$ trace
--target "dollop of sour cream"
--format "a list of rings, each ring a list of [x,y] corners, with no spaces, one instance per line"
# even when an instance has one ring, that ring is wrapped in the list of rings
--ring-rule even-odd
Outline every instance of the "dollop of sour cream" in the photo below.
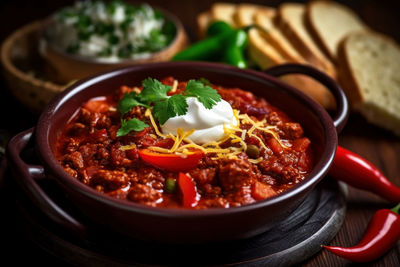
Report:
[[[198,144],[202,144],[219,140],[225,135],[224,126],[228,128],[231,125],[237,126],[237,121],[233,114],[233,110],[230,104],[224,100],[220,101],[210,109],[205,108],[203,104],[194,97],[187,97],[186,101],[188,105],[188,110],[186,114],[170,118],[161,126],[161,129],[164,134],[170,133],[176,136],[178,128],[180,128],[185,131],[189,131],[193,129],[195,131],[187,138]]]

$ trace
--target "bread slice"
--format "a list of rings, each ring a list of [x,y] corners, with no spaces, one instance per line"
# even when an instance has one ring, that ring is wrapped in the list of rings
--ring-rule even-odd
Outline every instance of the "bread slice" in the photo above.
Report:
[[[261,34],[261,30],[253,28],[248,31],[249,43],[248,49],[250,58],[260,67],[263,69],[265,69],[275,65],[286,63],[286,59],[266,40]]]
[[[331,1],[312,1],[307,6],[306,19],[310,29],[325,52],[331,60],[336,61],[337,53],[337,48],[340,42],[345,36],[354,31],[367,30],[368,28],[362,21],[354,11],[347,7],[338,3]]]
[[[273,17],[276,13],[275,9],[270,7],[252,4],[239,4],[236,9],[236,11],[234,15],[234,20],[238,28],[249,26],[254,24],[255,22],[254,18],[255,14],[259,11],[261,11],[269,16]]]
[[[210,11],[206,11],[199,14],[196,19],[197,19],[197,30],[198,38],[201,39],[205,38],[207,30],[208,27],[211,22],[211,13]]]
[[[262,57],[271,58],[271,53],[276,53],[280,55],[282,63],[287,63],[291,62],[305,64],[311,64],[306,61],[298,51],[282,33],[278,27],[274,24],[274,12],[259,9],[253,17],[255,24],[259,26],[262,30],[258,32],[264,38],[264,42],[276,49],[274,51],[270,49],[260,49],[260,52],[254,60],[257,61],[262,61]],[[330,91],[318,82],[311,78],[304,75],[284,75],[282,80],[301,90],[319,103],[325,108],[331,110],[335,109],[336,105],[334,98]],[[263,45],[265,48],[266,44]]]
[[[329,75],[334,78],[336,77],[336,72],[333,65],[324,55],[320,49],[319,49],[305,24],[305,18],[306,6],[298,3],[282,3],[278,9],[278,24],[282,31],[286,36],[299,51],[304,58],[314,66],[325,71]]]
[[[220,20],[224,21],[233,27],[237,27],[236,26],[234,19],[234,13],[235,15],[237,5],[232,3],[218,2],[212,5],[210,10],[211,14],[211,21],[216,21]]]
[[[400,136],[400,47],[396,42],[387,37],[377,33],[358,32],[348,35],[339,46],[338,54],[339,78],[353,108],[357,110],[366,117],[369,121],[390,130]]]
[[[293,62],[302,63],[306,63],[305,59],[304,59],[296,49],[290,42],[275,25],[274,21],[275,15],[276,17],[276,12],[266,11],[267,10],[258,9],[254,15],[254,23],[262,29],[261,34],[268,42],[272,44],[275,49],[279,51],[279,53],[289,61]]]

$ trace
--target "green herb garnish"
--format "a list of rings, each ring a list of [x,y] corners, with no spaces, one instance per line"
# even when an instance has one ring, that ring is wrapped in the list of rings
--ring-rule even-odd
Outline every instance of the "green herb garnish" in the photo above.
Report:
[[[185,96],[190,96],[197,97],[200,103],[201,102],[207,109],[211,109],[215,104],[221,100],[221,97],[216,90],[211,88],[210,86],[204,85],[204,83],[200,81],[190,80],[189,80],[186,86]]]
[[[121,127],[117,132],[117,137],[123,136],[127,134],[132,131],[136,131],[137,132],[141,131],[147,127],[149,127],[149,125],[140,120],[134,118],[127,121],[123,120],[121,120]]]
[[[166,94],[171,90],[171,86],[165,85],[156,79],[148,78],[142,81],[143,89],[140,94],[133,92],[125,94],[118,104],[117,108],[121,115],[123,116],[133,108],[139,106],[149,107],[153,105],[152,109],[154,117],[158,120],[161,125],[165,123],[170,118],[181,115],[186,115],[188,107],[186,100],[187,97],[195,97],[203,104],[205,108],[210,109],[220,101],[221,97],[216,90],[205,84],[204,79],[203,81],[189,80],[186,86],[186,90],[182,93],[169,96]],[[131,131],[139,131],[144,129],[136,130],[139,128],[137,122],[128,124],[131,120],[127,122],[123,121],[120,130],[118,130],[117,136],[122,136],[127,134]],[[147,124],[144,123],[140,126],[147,125]]]
[[[76,54],[86,57],[103,58],[107,58],[116,57],[122,59],[133,59],[147,57],[152,53],[162,50],[172,42],[176,35],[176,26],[164,16],[162,12],[153,8],[146,4],[136,5],[132,5],[119,0],[112,0],[110,1],[84,1],[76,2],[73,6],[66,7],[58,12],[53,23],[46,34],[54,45],[59,47],[69,53]],[[87,51],[79,48],[89,46],[92,42],[99,41],[104,44],[101,51]],[[65,43],[66,38],[63,38],[64,34],[73,36],[69,43]],[[142,25],[146,25],[150,28],[142,33]],[[123,21],[119,20],[121,11],[125,14]],[[80,42],[80,47],[74,44]]]

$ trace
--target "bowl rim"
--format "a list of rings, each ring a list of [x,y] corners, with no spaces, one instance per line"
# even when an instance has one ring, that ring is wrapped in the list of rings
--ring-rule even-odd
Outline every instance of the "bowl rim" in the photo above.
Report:
[[[228,214],[247,212],[261,208],[275,205],[290,199],[314,186],[326,175],[335,156],[338,140],[336,129],[330,116],[325,109],[316,102],[299,90],[285,83],[274,77],[258,71],[246,69],[239,69],[235,67],[219,63],[201,62],[160,62],[156,63],[139,64],[100,73],[81,80],[70,86],[64,91],[53,99],[46,107],[39,118],[35,131],[35,149],[41,160],[46,170],[55,176],[57,181],[73,190],[85,195],[85,196],[117,209],[149,215],[154,215],[164,217],[168,217],[197,218],[211,216],[222,216]],[[99,192],[77,180],[65,172],[56,159],[50,146],[49,142],[51,118],[70,98],[84,90],[85,88],[113,77],[157,67],[172,69],[175,67],[180,67],[223,71],[226,75],[239,75],[246,78],[256,78],[265,80],[281,88],[295,96],[297,100],[302,101],[313,113],[319,120],[324,131],[324,137],[326,141],[325,147],[319,160],[309,175],[305,179],[284,192],[273,197],[243,206],[226,208],[216,208],[197,210],[174,208],[166,208],[154,207],[115,198]]]
[[[45,46],[51,49],[55,52],[64,57],[79,62],[90,64],[98,64],[108,66],[116,65],[121,64],[128,64],[144,62],[153,58],[156,58],[160,55],[173,48],[174,46],[180,44],[178,43],[181,34],[184,34],[184,28],[182,22],[172,13],[162,8],[152,5],[151,6],[154,10],[158,10],[162,12],[167,21],[171,22],[175,25],[176,29],[176,33],[173,39],[167,46],[160,50],[153,53],[150,53],[148,57],[141,58],[135,59],[129,58],[123,59],[119,59],[115,62],[103,61],[95,57],[86,57],[81,55],[71,54],[64,51],[47,40],[46,31],[47,27],[50,25],[55,13],[49,16],[46,20],[45,26],[42,30],[42,34],[39,41],[41,44],[42,48],[40,49],[40,53],[45,53]]]
[[[29,75],[24,71],[17,67],[12,60],[10,52],[15,41],[21,38],[21,36],[35,32],[40,32],[42,28],[46,22],[43,20],[37,20],[30,23],[26,24],[21,27],[17,29],[6,38],[1,45],[0,51],[1,55],[0,57],[4,69],[22,81],[37,86],[45,87],[46,88],[53,92],[61,92],[65,86],[61,84],[58,84],[50,80],[47,80]]]

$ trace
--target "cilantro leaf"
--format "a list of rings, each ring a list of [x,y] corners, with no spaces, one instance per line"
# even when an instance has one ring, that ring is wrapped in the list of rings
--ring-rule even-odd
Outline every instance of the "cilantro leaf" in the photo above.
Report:
[[[211,109],[215,104],[221,100],[221,97],[216,90],[207,85],[200,81],[193,80],[189,80],[187,83],[186,87],[185,96],[190,96],[197,97],[197,98],[207,109]]]
[[[129,92],[131,93],[126,93],[123,97],[119,102],[117,106],[117,110],[123,115],[130,111],[133,107],[139,106],[143,106],[148,107],[148,105],[142,103],[138,100],[138,96],[137,93],[133,92]]]
[[[135,118],[134,118],[127,121],[123,120],[121,122],[121,127],[117,132],[116,136],[118,137],[123,136],[128,134],[129,132],[134,131],[138,132],[141,131],[147,127],[149,127],[149,125]]]
[[[175,116],[173,109],[169,108],[168,101],[159,101],[154,104],[153,110],[153,114],[155,118],[159,121],[160,125],[164,124],[168,119]]]
[[[211,84],[209,80],[205,78],[202,77],[201,79],[200,77],[198,81],[201,82],[206,86],[210,86]]]
[[[177,94],[176,94],[163,101],[155,102],[153,109],[154,116],[155,116],[161,125],[165,123],[169,118],[177,116],[186,114],[187,112],[188,106],[185,97],[181,95]]]
[[[143,81],[142,82],[143,88],[142,92],[138,96],[142,103],[150,104],[150,103],[158,101],[167,99],[167,92],[171,90],[171,86],[165,85],[163,84],[159,81],[155,79],[149,78],[148,78]]]

